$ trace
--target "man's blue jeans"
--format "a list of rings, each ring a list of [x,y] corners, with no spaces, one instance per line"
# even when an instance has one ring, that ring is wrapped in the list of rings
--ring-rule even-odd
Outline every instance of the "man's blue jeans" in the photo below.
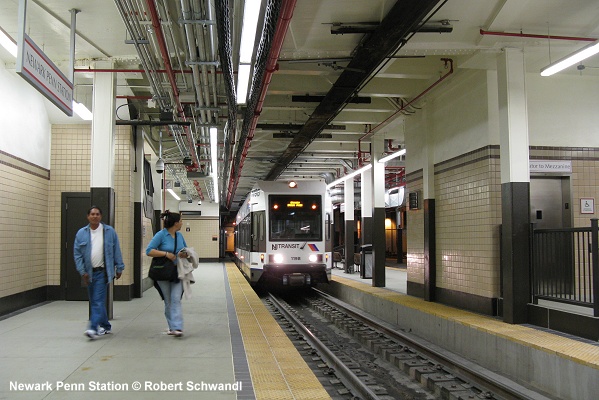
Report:
[[[88,292],[90,304],[90,310],[91,312],[89,324],[89,329],[96,332],[99,326],[107,330],[111,330],[111,325],[108,319],[106,307],[107,287],[108,286],[106,274],[104,270],[93,272],[92,282],[89,283],[88,288]]]

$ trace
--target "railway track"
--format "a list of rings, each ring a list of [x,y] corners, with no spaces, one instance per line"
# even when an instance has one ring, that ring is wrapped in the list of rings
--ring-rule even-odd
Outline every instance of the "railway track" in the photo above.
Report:
[[[270,294],[267,301],[279,319],[293,326],[295,337],[304,339],[323,362],[318,364],[318,369],[328,368],[329,374],[334,374],[354,398],[367,399],[515,399],[546,400],[550,398],[460,357],[375,318],[314,288],[311,293],[282,299]],[[335,394],[343,394],[344,390],[337,390]]]

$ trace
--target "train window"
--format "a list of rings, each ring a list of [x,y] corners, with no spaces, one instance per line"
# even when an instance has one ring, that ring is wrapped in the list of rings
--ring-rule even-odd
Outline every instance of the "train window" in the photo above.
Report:
[[[260,223],[259,234],[259,239],[260,241],[264,241],[265,239],[265,216],[264,212],[261,212],[259,216],[260,218],[259,225]]]
[[[321,196],[317,195],[269,195],[269,232],[271,241],[291,241],[322,240],[322,217]]]

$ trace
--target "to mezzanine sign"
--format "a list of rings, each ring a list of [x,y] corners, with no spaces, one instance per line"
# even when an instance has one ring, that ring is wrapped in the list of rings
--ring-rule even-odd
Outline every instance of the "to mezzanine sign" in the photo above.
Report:
[[[572,173],[572,164],[571,160],[529,160],[529,167],[530,173]]]
[[[72,117],[73,113],[72,103],[73,101],[73,85],[56,66],[33,41],[33,40],[25,34],[22,43],[22,55],[17,61],[17,67],[16,72],[20,75],[67,115]]]

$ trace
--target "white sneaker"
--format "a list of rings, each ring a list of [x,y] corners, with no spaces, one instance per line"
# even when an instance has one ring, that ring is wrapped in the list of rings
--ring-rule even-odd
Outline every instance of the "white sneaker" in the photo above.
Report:
[[[112,334],[111,329],[108,329],[108,330],[102,327],[99,327],[97,331],[97,335],[100,336],[107,334]]]
[[[92,330],[86,330],[84,333],[84,335],[93,340],[98,338],[98,335],[96,331]]]

